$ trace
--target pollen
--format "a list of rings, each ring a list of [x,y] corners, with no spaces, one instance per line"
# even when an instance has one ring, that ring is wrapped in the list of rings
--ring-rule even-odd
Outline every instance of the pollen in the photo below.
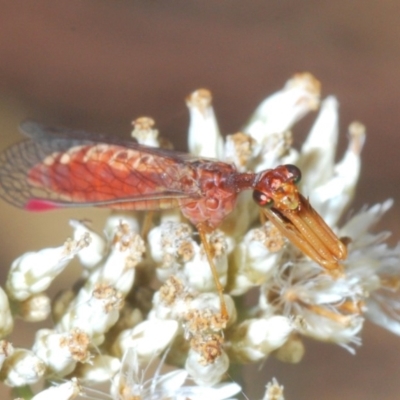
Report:
[[[175,277],[176,276],[171,276],[161,287],[159,291],[161,300],[167,305],[171,305],[176,302],[177,298],[182,298],[185,294],[185,288],[181,280]]]
[[[256,144],[256,142],[251,136],[243,132],[239,132],[234,134],[227,137],[227,147],[232,147],[234,156],[233,160],[237,165],[241,167],[245,167],[247,163],[250,159],[254,148]]]
[[[190,342],[191,348],[201,355],[200,363],[203,365],[213,364],[217,358],[221,356],[222,352],[223,339],[222,336],[216,334],[212,334],[207,337],[197,336],[193,337]]]
[[[124,302],[122,294],[117,290],[113,287],[105,284],[98,284],[92,293],[93,297],[104,302],[104,309],[106,313],[108,313],[114,310],[119,310],[123,308]]]
[[[186,102],[188,106],[191,106],[199,109],[202,114],[204,114],[207,109],[211,105],[212,101],[212,95],[210,91],[206,89],[199,89],[195,91],[192,94],[187,97]]]
[[[90,356],[90,353],[88,349],[90,342],[89,336],[84,332],[79,329],[74,329],[71,333],[67,338],[62,338],[60,341],[60,347],[68,347],[69,352],[70,352],[73,359],[77,361],[84,362],[88,360]]]
[[[260,242],[271,252],[278,252],[283,248],[285,244],[285,240],[283,236],[277,228],[271,223],[268,220],[261,228],[253,230],[253,236],[254,240]]]
[[[185,262],[192,260],[195,254],[195,250],[193,244],[193,242],[188,240],[183,240],[179,247],[177,251],[179,257]]]

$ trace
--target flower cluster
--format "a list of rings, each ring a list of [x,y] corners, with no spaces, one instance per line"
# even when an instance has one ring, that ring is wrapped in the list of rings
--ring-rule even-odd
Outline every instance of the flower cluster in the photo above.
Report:
[[[360,170],[360,156],[365,138],[365,128],[357,122],[350,125],[348,147],[340,161],[335,163],[338,134],[338,104],[333,96],[320,102],[320,83],[310,74],[297,74],[279,91],[263,101],[240,132],[222,138],[213,110],[210,92],[201,88],[186,99],[190,114],[189,149],[194,157],[216,159],[235,165],[238,171],[259,171],[285,164],[296,164],[302,171],[301,189],[312,205],[347,247],[349,257],[342,263],[344,272],[338,276],[329,274],[290,243],[270,221],[261,221],[250,192],[240,194],[235,208],[219,228],[207,235],[208,250],[200,242],[194,229],[177,210],[160,211],[150,218],[138,212],[114,212],[107,221],[103,236],[94,232],[86,221],[71,221],[74,236],[62,246],[24,254],[12,264],[5,287],[0,289],[0,330],[2,339],[12,333],[15,316],[33,322],[45,319],[51,312],[55,327],[37,331],[32,349],[15,348],[6,338],[0,342],[0,380],[12,387],[26,387],[44,379],[58,383],[29,398],[36,400],[77,398],[81,396],[119,400],[146,399],[227,399],[242,391],[238,384],[229,381],[230,366],[261,361],[272,355],[285,362],[298,363],[304,354],[302,336],[335,343],[353,352],[366,317],[395,333],[400,334],[399,300],[396,296],[400,281],[400,247],[388,248],[385,243],[388,233],[372,234],[371,229],[392,204],[391,200],[362,210],[343,224],[339,224],[353,197]],[[82,266],[82,275],[74,288],[68,288],[51,303],[44,292],[75,256]],[[132,134],[142,144],[164,147],[166,142],[160,139],[151,119],[142,117],[135,121]],[[292,127],[299,119],[319,107],[319,113],[309,135],[299,151],[292,146]],[[224,291],[223,298],[229,318],[222,318],[220,300],[205,251],[210,253]],[[255,287],[259,289],[259,299],[251,308],[241,309],[240,297]],[[275,379],[267,385],[264,399],[283,399],[283,389]],[[109,394],[95,390],[93,385],[111,381]],[[165,373],[166,365],[175,368]]]

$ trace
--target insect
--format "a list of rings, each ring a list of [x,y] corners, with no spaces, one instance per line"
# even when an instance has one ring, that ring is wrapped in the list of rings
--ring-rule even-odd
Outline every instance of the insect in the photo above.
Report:
[[[19,128],[29,139],[12,146],[0,155],[0,196],[9,203],[29,211],[44,211],[67,207],[92,206],[131,210],[159,210],[179,207],[183,215],[196,226],[205,249],[221,300],[221,312],[226,318],[227,312],[223,297],[223,291],[212,259],[210,247],[205,234],[218,227],[229,213],[234,209],[237,196],[242,190],[252,190],[255,203],[261,208],[263,214],[296,246],[305,254],[334,275],[341,272],[340,261],[345,259],[347,254],[346,246],[340,241],[297,188],[301,175],[300,169],[293,165],[284,165],[257,173],[239,173],[233,165],[219,161],[199,158],[188,154],[140,145],[132,139],[126,140],[104,135],[66,129],[49,127],[33,121],[24,121]]]

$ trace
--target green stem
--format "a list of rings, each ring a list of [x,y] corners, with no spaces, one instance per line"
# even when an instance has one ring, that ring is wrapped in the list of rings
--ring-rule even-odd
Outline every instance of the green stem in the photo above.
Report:
[[[13,398],[17,397],[21,398],[25,400],[29,400],[33,398],[34,394],[30,386],[23,386],[19,387],[16,387],[12,389],[12,392]]]

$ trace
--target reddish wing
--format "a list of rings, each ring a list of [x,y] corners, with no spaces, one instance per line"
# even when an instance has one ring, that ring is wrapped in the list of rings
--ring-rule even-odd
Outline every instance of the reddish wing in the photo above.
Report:
[[[31,139],[12,146],[0,155],[0,196],[10,203],[19,207],[35,210],[84,205],[103,206],[119,208],[137,208],[141,209],[168,208],[174,206],[174,201],[180,197],[191,197],[182,188],[179,181],[180,177],[191,172],[190,164],[184,162],[191,158],[176,152],[142,146],[133,140],[124,140],[104,135],[97,135],[86,132],[47,127],[32,121],[26,121],[21,126],[21,131]]]

